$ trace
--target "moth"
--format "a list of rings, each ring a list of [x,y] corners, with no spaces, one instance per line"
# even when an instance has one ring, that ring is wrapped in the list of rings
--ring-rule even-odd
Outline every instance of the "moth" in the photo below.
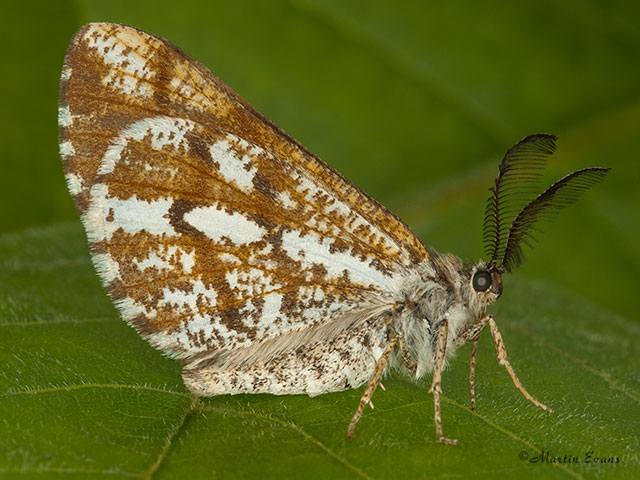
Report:
[[[443,435],[440,410],[441,380],[447,359],[462,345],[471,341],[470,392],[473,409],[476,348],[481,331],[489,325],[498,357],[517,388],[533,405],[551,411],[527,392],[512,369],[498,327],[486,308],[502,294],[502,274],[513,271],[523,260],[523,247],[534,241],[541,225],[604,177],[608,168],[586,168],[569,174],[538,194],[541,171],[555,147],[555,136],[542,134],[528,136],[509,150],[502,161],[486,207],[484,238],[488,260],[469,262],[428,249],[407,225],[245,102],[201,64],[168,41],[127,25],[95,23],[81,27],[71,42],[62,69],[59,106],[60,148],[67,184],[85,228],[95,268],[121,316],[154,347],[182,362],[184,384],[197,396],[252,393],[316,395],[367,386],[347,431],[349,437],[387,369],[396,368],[417,379],[431,372],[437,438],[444,443],[457,443]]]

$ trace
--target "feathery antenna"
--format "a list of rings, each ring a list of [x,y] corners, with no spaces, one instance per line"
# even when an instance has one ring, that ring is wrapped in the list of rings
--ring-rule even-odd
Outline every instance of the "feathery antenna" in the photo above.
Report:
[[[548,134],[534,134],[525,138],[509,149],[502,161],[496,178],[486,205],[483,229],[483,238],[487,255],[490,256],[490,264],[499,270],[511,272],[521,264],[524,258],[522,246],[526,245],[532,247],[540,230],[537,223],[544,221],[552,222],[561,209],[576,202],[582,193],[600,181],[610,169],[595,167],[578,170],[562,178],[538,195],[540,179],[548,157],[556,151],[556,137]]]

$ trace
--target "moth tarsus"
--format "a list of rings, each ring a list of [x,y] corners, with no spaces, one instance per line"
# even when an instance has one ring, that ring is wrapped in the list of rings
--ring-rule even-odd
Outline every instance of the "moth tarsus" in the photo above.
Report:
[[[441,416],[440,396],[442,393],[441,383],[442,379],[442,374],[446,357],[448,333],[448,319],[444,318],[439,322],[437,332],[437,340],[434,358],[434,368],[432,382],[429,392],[433,394],[434,400],[434,414],[436,433],[439,441],[443,443],[454,445],[458,444],[457,440],[448,438],[443,435]]]
[[[536,398],[529,394],[520,381],[507,358],[507,352],[497,325],[492,316],[488,316],[487,319],[494,342],[496,352],[496,356],[499,364],[505,367],[515,386],[522,394],[522,395],[534,405],[540,408],[550,414],[553,413],[551,409],[537,400]]]
[[[377,361],[374,371],[366,387],[357,409],[348,427],[347,438],[351,439],[354,435],[355,427],[362,414],[366,405],[370,405],[372,409],[374,408],[371,399],[378,385],[381,385],[380,381],[385,370],[390,356],[398,343],[398,338],[393,336]]]
[[[550,410],[526,392],[510,365],[497,325],[485,311],[502,293],[502,274],[513,271],[523,260],[523,247],[537,238],[539,226],[597,182],[609,171],[598,167],[573,172],[537,195],[541,169],[555,149],[556,137],[545,134],[530,135],[509,150],[502,161],[486,207],[483,235],[488,261],[469,262],[428,249],[407,225],[260,114],[204,67],[168,41],[129,26],[95,22],[79,29],[68,50],[61,79],[59,112],[60,150],[68,187],[86,230],[94,265],[120,315],[153,346],[182,361],[185,386],[200,396],[245,393],[300,394],[314,395],[367,386],[348,429],[350,436],[388,368],[400,368],[416,379],[432,372],[436,434],[441,443],[455,443],[443,435],[440,402],[442,376],[447,360],[461,344],[472,342],[469,381],[471,405],[475,408],[475,361],[477,340],[483,328],[489,323],[498,358],[521,393],[539,408]]]
[[[469,387],[471,410],[475,412],[475,371],[476,363],[477,347],[480,336],[479,334],[472,339],[472,348],[470,358],[469,381]]]

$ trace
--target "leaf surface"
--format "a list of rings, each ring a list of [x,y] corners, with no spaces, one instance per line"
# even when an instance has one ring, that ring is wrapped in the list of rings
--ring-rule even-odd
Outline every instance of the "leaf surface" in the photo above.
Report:
[[[488,331],[480,342],[477,378],[477,412],[469,409],[467,383],[469,346],[463,347],[444,375],[443,421],[446,434],[462,441],[458,448],[436,443],[428,377],[418,384],[393,374],[384,381],[387,391],[374,394],[375,410],[366,410],[352,441],[345,440],[346,429],[363,389],[314,397],[255,395],[224,396],[196,400],[182,385],[179,365],[151,348],[118,318],[95,277],[78,224],[59,224],[0,238],[0,333],[0,411],[0,474],[83,477],[88,474],[116,476],[209,478],[211,474],[226,478],[264,477],[292,479],[304,471],[306,478],[395,478],[399,470],[409,478],[492,477],[505,472],[548,478],[632,477],[637,474],[640,385],[637,378],[639,325],[585,299],[531,278],[515,277],[494,311],[513,363],[527,389],[555,410],[551,417],[527,403],[513,387],[504,369],[497,364]],[[580,464],[534,463],[519,458],[525,451],[531,460],[547,450],[552,457],[579,457]],[[585,464],[582,459],[589,450],[598,456],[619,458],[619,464]]]

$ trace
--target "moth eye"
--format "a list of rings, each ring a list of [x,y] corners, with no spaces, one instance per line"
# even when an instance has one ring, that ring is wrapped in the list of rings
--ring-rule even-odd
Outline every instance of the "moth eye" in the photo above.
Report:
[[[478,292],[484,291],[488,289],[491,285],[491,274],[487,271],[477,271],[474,275],[472,282],[473,288]]]

